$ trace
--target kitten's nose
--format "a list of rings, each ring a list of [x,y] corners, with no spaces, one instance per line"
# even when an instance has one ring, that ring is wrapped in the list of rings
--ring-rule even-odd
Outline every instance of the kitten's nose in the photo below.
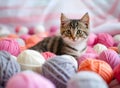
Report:
[[[75,41],[77,39],[74,37],[72,37],[73,41]]]

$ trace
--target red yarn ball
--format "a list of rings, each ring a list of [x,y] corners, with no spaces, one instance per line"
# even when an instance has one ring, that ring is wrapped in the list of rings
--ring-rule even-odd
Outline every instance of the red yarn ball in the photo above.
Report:
[[[99,33],[97,36],[97,43],[99,43],[103,44],[107,47],[112,47],[114,44],[114,42],[113,38],[110,34],[106,33]]]
[[[106,62],[113,68],[120,63],[120,59],[119,56],[115,51],[108,49],[109,50],[104,50],[101,54],[100,52],[99,58],[100,60],[104,60]]]
[[[115,79],[113,80],[109,83],[109,88],[120,88],[120,82],[119,84],[118,80]]]
[[[45,52],[41,53],[46,60],[50,59],[51,58],[57,56],[53,53],[48,51],[49,52]]]
[[[113,72],[114,70],[114,76],[118,81],[120,84],[120,63],[114,68]]]
[[[19,56],[18,55],[20,52],[20,47],[18,43],[15,39],[11,39],[8,38],[0,40],[0,50],[4,50],[15,56]]]

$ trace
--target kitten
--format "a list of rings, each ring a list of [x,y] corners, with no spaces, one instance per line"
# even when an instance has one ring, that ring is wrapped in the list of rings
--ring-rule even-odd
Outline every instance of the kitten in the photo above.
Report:
[[[81,19],[71,19],[67,18],[62,12],[61,17],[61,21],[60,30],[61,36],[58,36],[48,37],[41,41],[37,44],[34,46],[29,49],[31,49],[41,52],[49,51],[54,53],[58,55],[60,55],[67,54],[75,57],[76,58],[78,57],[86,51],[87,45],[87,40],[89,33],[89,16],[87,12]]]

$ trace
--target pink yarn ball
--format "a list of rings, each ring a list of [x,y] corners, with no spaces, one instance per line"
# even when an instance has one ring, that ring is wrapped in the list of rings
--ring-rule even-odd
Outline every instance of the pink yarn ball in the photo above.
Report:
[[[78,64],[81,64],[81,62],[87,59],[93,59],[91,58],[97,59],[98,57],[98,55],[94,53],[86,53],[82,55],[78,58]]]
[[[120,59],[119,56],[115,51],[108,49],[109,50],[104,50],[101,54],[100,52],[99,58],[100,60],[104,60],[105,61],[113,68],[120,63]]]
[[[30,27],[32,28],[29,28],[29,30],[28,34],[32,35],[35,34],[34,29],[34,27]]]
[[[28,71],[29,72],[25,71],[27,72],[22,72],[15,75],[16,76],[11,77],[7,84],[6,88],[55,88],[54,84],[50,81],[44,77],[40,75],[39,75],[36,73]]]
[[[18,55],[20,52],[20,47],[18,43],[15,39],[11,39],[8,38],[0,40],[0,50],[4,50],[15,56],[19,56]]]
[[[51,26],[49,30],[49,34],[50,36],[54,36],[56,33],[58,29],[58,26]]]
[[[51,58],[56,56],[54,53],[50,52],[45,52],[41,53],[46,60],[50,59]]]
[[[106,33],[99,33],[97,36],[97,43],[99,43],[103,44],[107,47],[112,47],[114,44],[114,42],[113,38],[110,34]]]
[[[23,39],[24,40],[28,40],[26,39],[30,38],[31,35],[27,34],[24,34],[19,37]]]
[[[113,72],[114,70],[114,76],[118,81],[120,84],[120,63],[114,68]]]
[[[92,47],[88,46],[87,49],[86,53],[96,53],[94,49]]]
[[[90,33],[89,38],[88,36],[88,41],[87,42],[88,46],[93,46],[94,45],[97,38],[97,35],[93,33]]]

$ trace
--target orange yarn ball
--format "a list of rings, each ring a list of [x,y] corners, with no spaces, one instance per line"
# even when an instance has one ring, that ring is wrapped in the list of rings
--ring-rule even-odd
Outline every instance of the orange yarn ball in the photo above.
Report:
[[[105,62],[101,60],[91,59],[87,59],[83,61],[79,66],[78,71],[92,71],[97,73],[108,83],[110,83],[113,77],[113,71],[109,64],[108,64]]]
[[[16,34],[10,34],[6,37],[11,38],[17,38],[20,37]]]
[[[33,46],[38,43],[38,42],[42,40],[42,39],[37,36],[39,35],[32,35],[32,36],[25,40],[26,46],[28,48],[29,48]]]

